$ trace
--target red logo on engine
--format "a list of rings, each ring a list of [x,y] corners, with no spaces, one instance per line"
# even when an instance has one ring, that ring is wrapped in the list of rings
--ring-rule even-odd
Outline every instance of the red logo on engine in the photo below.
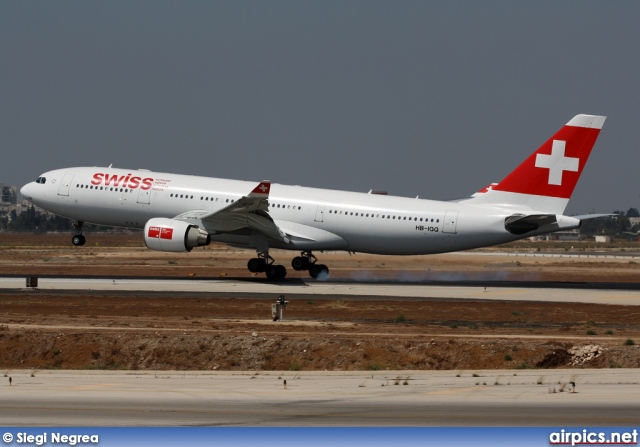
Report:
[[[160,237],[161,227],[154,226],[150,226],[148,230],[148,237],[153,238],[158,238]]]
[[[154,226],[150,226],[148,230],[148,238],[158,238],[171,240],[173,233],[173,228],[162,227]]]
[[[132,189],[140,188],[143,190],[148,190],[153,186],[154,178],[142,178],[138,176],[132,176],[132,174],[123,175],[119,176],[115,174],[111,175],[104,173],[95,173],[91,182],[94,185],[99,185],[103,184],[106,186],[122,187]]]

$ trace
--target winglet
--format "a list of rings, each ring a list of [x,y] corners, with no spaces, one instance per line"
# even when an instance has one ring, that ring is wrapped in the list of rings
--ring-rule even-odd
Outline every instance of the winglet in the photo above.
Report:
[[[251,192],[248,196],[254,198],[268,198],[270,190],[271,184],[271,182],[267,180],[263,180],[265,181],[260,182]]]

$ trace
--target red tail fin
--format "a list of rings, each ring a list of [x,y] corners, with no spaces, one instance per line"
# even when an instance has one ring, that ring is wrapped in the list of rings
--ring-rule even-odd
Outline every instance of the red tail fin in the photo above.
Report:
[[[565,125],[498,184],[493,184],[477,193],[467,202],[509,207],[526,207],[538,211],[561,214],[572,194],[606,118],[602,116],[584,115],[577,115]]]
[[[572,194],[605,120],[603,116],[577,115],[554,135],[493,189],[496,190],[569,199]]]

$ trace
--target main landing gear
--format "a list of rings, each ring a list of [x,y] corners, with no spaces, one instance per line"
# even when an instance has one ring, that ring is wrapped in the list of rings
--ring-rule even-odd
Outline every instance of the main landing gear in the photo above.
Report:
[[[72,238],[72,244],[75,246],[82,246],[85,244],[86,240],[83,234],[82,235],[82,230],[83,222],[75,221],[73,221],[73,226],[75,229],[76,233]]]
[[[317,264],[317,258],[313,255],[311,251],[301,252],[301,256],[296,257],[293,259],[291,264],[294,270],[301,271],[308,270],[311,277],[315,279],[319,277],[325,277],[329,274],[329,270],[327,266],[323,264]]]
[[[287,274],[286,269],[283,265],[277,265],[272,257],[268,255],[268,251],[263,252],[258,252],[257,257],[249,260],[247,264],[248,270],[253,273],[266,273],[267,278],[271,280],[283,280]],[[291,264],[294,270],[299,271],[309,271],[310,276],[315,279],[319,277],[325,277],[329,274],[329,270],[327,266],[323,264],[317,264],[317,259],[310,250],[306,252],[302,252],[300,256],[294,258]]]
[[[248,260],[247,267],[251,273],[266,273],[267,278],[271,280],[281,280],[285,278],[286,274],[286,268],[282,265],[276,265],[274,259],[266,252],[258,252],[257,257]]]

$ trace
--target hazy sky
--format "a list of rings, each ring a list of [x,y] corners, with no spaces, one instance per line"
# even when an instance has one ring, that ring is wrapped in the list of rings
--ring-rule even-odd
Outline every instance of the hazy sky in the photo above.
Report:
[[[360,191],[380,189],[396,195],[441,199],[463,197],[504,176],[578,112],[609,116],[568,208],[569,213],[603,212],[640,206],[639,155],[640,2],[634,1],[440,1],[194,1],[153,1],[80,2],[0,2],[0,182],[21,186],[49,169],[73,166],[114,166],[201,175]]]

